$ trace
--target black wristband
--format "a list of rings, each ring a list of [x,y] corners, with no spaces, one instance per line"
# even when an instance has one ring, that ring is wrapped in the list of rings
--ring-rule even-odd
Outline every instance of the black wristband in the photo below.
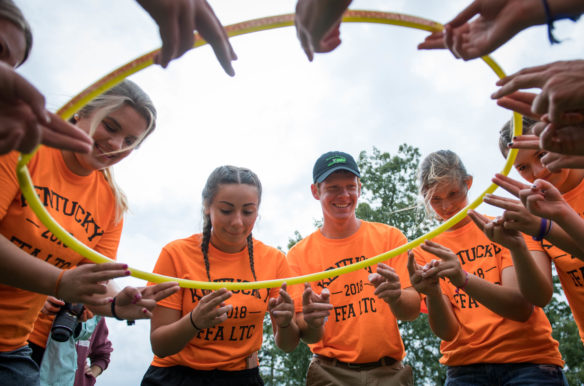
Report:
[[[199,328],[194,322],[192,315],[192,310],[190,313],[190,321],[193,327],[198,331],[202,331],[204,329]]]
[[[126,319],[124,319],[121,318],[116,314],[115,309],[116,297],[114,297],[111,303],[111,313],[113,317],[117,320],[122,321]],[[126,320],[126,322],[128,326],[131,326],[135,324],[135,321],[133,320]]]

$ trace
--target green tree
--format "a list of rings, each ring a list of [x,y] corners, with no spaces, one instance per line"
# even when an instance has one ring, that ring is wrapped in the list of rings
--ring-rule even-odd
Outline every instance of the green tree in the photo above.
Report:
[[[563,358],[566,361],[564,369],[570,385],[580,385],[584,384],[584,348],[580,339],[577,326],[573,319],[572,312],[564,296],[558,277],[554,277],[554,295],[551,301],[544,309],[549,319],[552,326],[552,335],[560,344],[559,348]]]
[[[362,174],[362,201],[357,208],[357,216],[363,220],[381,222],[395,227],[403,231],[410,240],[417,238],[426,233],[436,225],[435,221],[426,218],[424,211],[418,206],[418,191],[416,181],[416,172],[418,168],[420,157],[419,149],[402,143],[399,147],[396,155],[381,151],[374,147],[369,155],[366,151],[361,152],[357,161]],[[439,351],[440,339],[435,336],[429,326],[427,315],[422,313],[417,319],[411,322],[398,322],[406,350],[405,362],[414,369],[415,384],[443,384],[446,376],[446,368],[439,364],[440,353]]]

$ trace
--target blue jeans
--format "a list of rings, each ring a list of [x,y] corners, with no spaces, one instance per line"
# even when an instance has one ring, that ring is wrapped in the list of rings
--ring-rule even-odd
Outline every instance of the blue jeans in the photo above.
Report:
[[[31,358],[32,350],[27,346],[25,346],[16,350],[8,352],[0,352],[0,383],[4,386],[40,386],[39,368],[35,361]]]
[[[508,364],[478,364],[462,366],[448,366],[447,373],[446,386],[462,386],[495,385],[507,386],[516,385],[549,385],[568,386],[567,381],[561,367],[554,365],[549,365],[525,363],[510,363]]]

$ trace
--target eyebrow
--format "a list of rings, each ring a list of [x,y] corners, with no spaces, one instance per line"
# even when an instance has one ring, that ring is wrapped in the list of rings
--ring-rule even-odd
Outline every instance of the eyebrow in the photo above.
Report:
[[[232,203],[227,201],[219,201],[219,203],[221,203],[234,207],[232,206],[236,206]],[[258,204],[251,202],[249,203],[242,204],[244,205],[242,206],[255,206]]]
[[[123,129],[122,128],[121,124],[114,118],[110,116],[107,116],[103,118],[103,121],[107,120],[108,122],[108,124],[113,124],[119,130]]]

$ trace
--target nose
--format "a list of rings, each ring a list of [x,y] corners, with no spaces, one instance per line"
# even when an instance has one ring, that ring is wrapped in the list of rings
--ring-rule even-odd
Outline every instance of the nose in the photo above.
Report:
[[[116,135],[112,135],[107,139],[108,144],[112,151],[117,151],[122,149],[124,145],[123,144],[124,139],[122,136]]]
[[[238,213],[235,213],[231,219],[231,226],[236,227],[241,227],[243,224],[243,219],[241,214],[237,212]]]
[[[534,180],[540,178],[541,178],[547,174],[547,169],[540,163],[542,162],[534,162],[534,164],[532,166],[532,171],[534,179]]]

